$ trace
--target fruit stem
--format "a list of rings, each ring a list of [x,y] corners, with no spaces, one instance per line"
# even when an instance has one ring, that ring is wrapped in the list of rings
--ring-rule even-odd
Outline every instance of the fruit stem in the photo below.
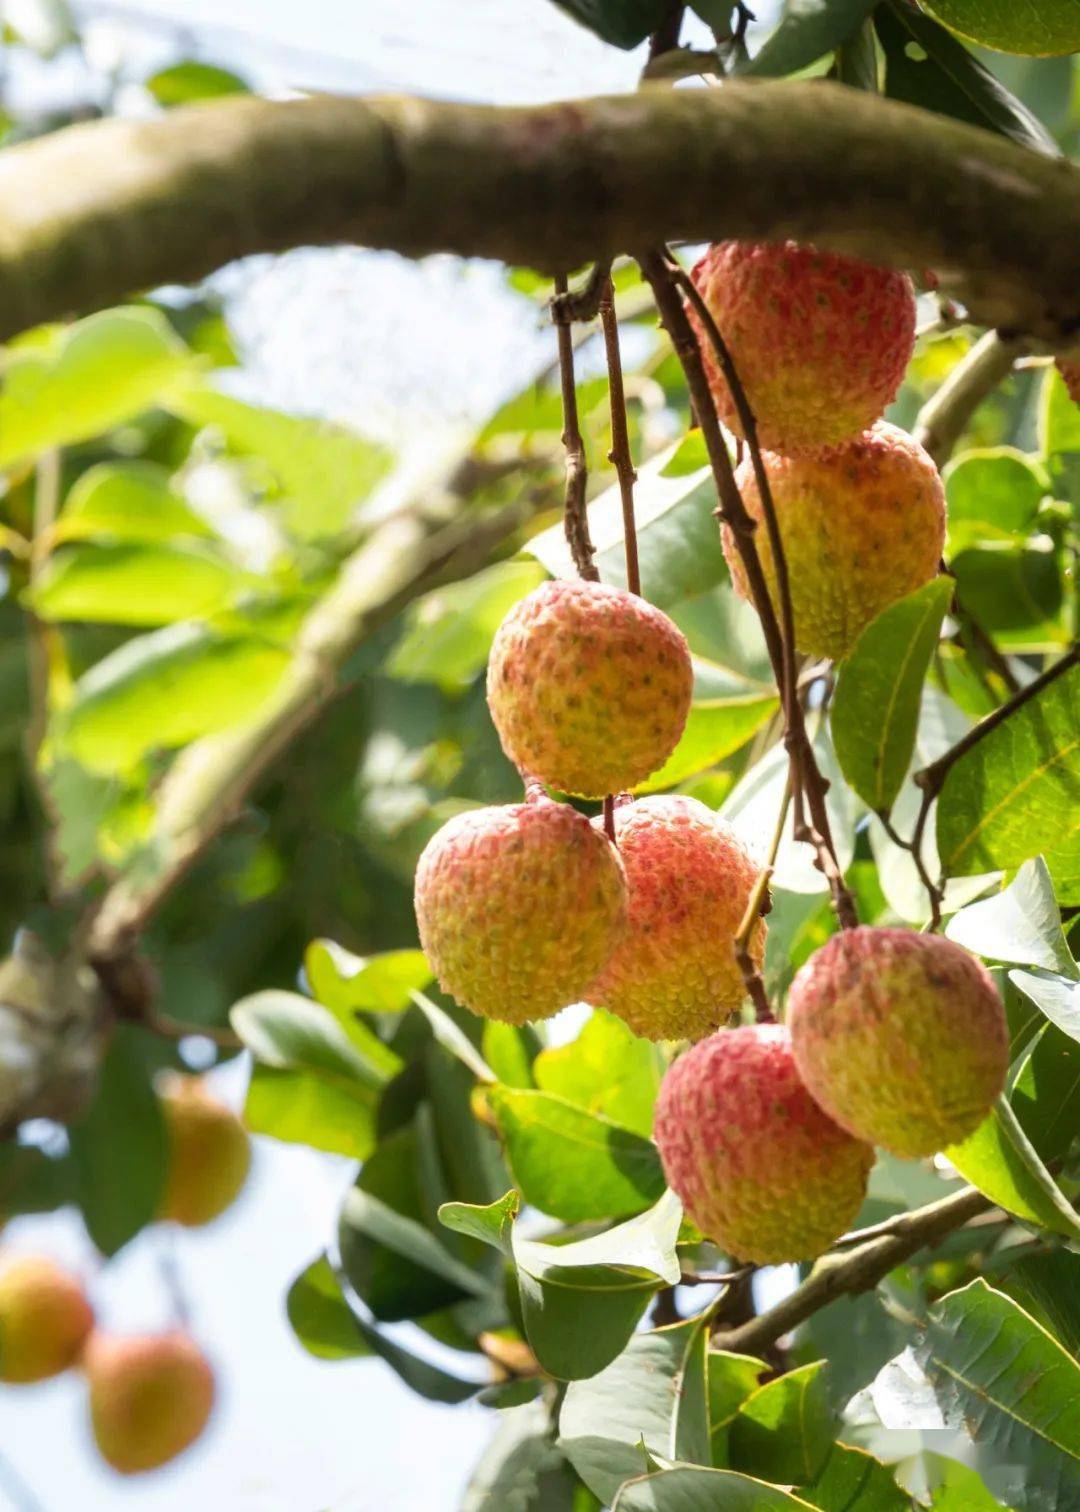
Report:
[[[749,951],[749,939],[756,923],[769,907],[766,901],[778,851],[792,798],[792,774],[790,770],[767,856],[749,896],[745,910],[734,937],[735,958],[754,1006],[756,1022],[761,1023],[775,1022],[775,1018],[767,997],[762,976],[755,966]]]
[[[581,578],[599,582],[599,573],[595,565],[595,550],[590,535],[586,503],[587,468],[584,444],[581,433],[577,405],[573,345],[570,321],[563,301],[569,290],[565,273],[555,277],[555,296],[551,309],[557,337],[564,426],[562,440],[565,451],[566,484],[564,510],[564,529],[574,564]]]
[[[627,583],[630,592],[640,597],[641,585],[634,505],[634,485],[637,479],[629,443],[626,405],[619,342],[618,324],[614,304],[614,289],[610,276],[605,279],[600,298],[599,309],[604,337],[609,383],[612,446],[607,458],[615,467],[619,482],[622,510]]]

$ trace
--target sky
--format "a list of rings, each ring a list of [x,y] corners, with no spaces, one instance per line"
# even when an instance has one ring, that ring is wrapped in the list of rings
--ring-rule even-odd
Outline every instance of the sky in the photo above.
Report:
[[[0,1512],[331,1512],[451,1512],[494,1425],[493,1415],[477,1407],[439,1408],[409,1393],[385,1366],[371,1361],[320,1363],[298,1346],[283,1314],[286,1288],[332,1234],[338,1204],[352,1177],[349,1163],[261,1139],[248,1186],[236,1208],[204,1232],[147,1232],[101,1269],[72,1214],[14,1221],[5,1234],[5,1246],[48,1253],[83,1270],[103,1322],[121,1330],[153,1329],[169,1322],[170,1299],[161,1264],[172,1257],[199,1336],[217,1369],[221,1397],[209,1432],[176,1466],[127,1482],[109,1473],[91,1451],[82,1383],[74,1374],[40,1386],[0,1392]],[[418,432],[437,447],[478,421],[548,356],[551,338],[530,306],[507,293],[494,267],[438,257],[416,266],[389,255],[341,249],[254,260],[222,278],[246,366],[242,381],[262,401],[335,416],[405,448]],[[603,46],[545,0],[254,0],[139,0],[131,5],[76,3],[96,63],[144,59],[148,69],[183,54],[239,67],[268,92],[307,87],[353,92],[401,90],[512,104],[634,87],[642,59]],[[218,1075],[221,1093],[241,1106],[246,1069],[241,1059]],[[55,66],[24,84],[39,97],[67,77]],[[425,341],[401,340],[413,328]]]

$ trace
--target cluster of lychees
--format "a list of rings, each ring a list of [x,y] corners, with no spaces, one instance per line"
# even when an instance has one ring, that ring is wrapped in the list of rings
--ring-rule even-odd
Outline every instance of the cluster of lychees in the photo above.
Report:
[[[116,1470],[126,1475],[151,1470],[175,1458],[203,1432],[214,1406],[214,1371],[196,1342],[178,1327],[157,1333],[121,1336],[97,1328],[93,1308],[80,1281],[47,1257],[30,1255],[10,1260],[0,1271],[0,1383],[22,1385],[49,1379],[75,1366],[82,1370],[87,1383],[92,1433],[101,1455]],[[251,1156],[247,1134],[236,1115],[208,1095],[197,1078],[175,1078],[160,1098],[170,1158],[158,1217],[190,1227],[201,1226],[222,1213],[236,1197],[247,1176]]]
[[[784,1023],[722,1028],[746,997],[734,945],[759,869],[736,837],[703,803],[677,796],[617,800],[612,830],[543,795],[542,784],[576,797],[622,794],[662,767],[681,735],[691,699],[692,671],[687,642],[669,618],[635,595],[592,582],[546,583],[512,610],[496,634],[487,675],[489,705],[505,751],[532,783],[535,794],[520,805],[475,810],[450,821],[427,845],[416,874],[416,908],[422,944],[443,988],[476,1013],[514,1023],[548,1016],[579,998],[609,1009],[650,1039],[701,1041],[670,1067],[658,1098],[654,1131],[667,1178],[700,1230],[736,1257],[765,1263],[814,1257],[849,1226],[864,1198],[875,1145],[907,1157],[924,1157],[972,1132],[1002,1088],[1008,1057],[1003,1004],[984,968],[949,940],[886,928],[850,929],[831,940],[796,974]],[[797,649],[841,659],[879,612],[936,575],[944,536],[944,495],[937,468],[922,446],[880,418],[899,388],[914,345],[915,299],[908,277],[803,246],[728,243],[712,247],[693,271],[693,282],[727,347],[753,413],[787,567]],[[690,306],[718,415],[740,437],[739,412],[697,310]],[[736,473],[747,510],[760,521],[765,513],[752,457]],[[723,545],[737,592],[748,592],[742,557],[726,527]],[[755,537],[771,593],[777,589],[766,530]],[[760,968],[766,928],[758,919],[749,939],[749,957]]]

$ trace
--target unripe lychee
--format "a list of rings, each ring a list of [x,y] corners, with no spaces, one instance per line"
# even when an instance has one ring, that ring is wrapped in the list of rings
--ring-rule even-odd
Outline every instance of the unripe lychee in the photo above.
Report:
[[[422,947],[444,990],[477,1014],[515,1024],[547,1016],[580,999],[626,927],[626,883],[618,855],[605,836],[570,806],[543,798],[522,804],[476,809],[454,817],[432,838],[420,858],[415,877],[415,906]]]
[[[912,353],[915,328],[915,294],[910,279],[901,273],[792,242],[766,244],[729,241],[713,245],[693,269],[692,277],[728,349],[756,420],[760,445],[787,455],[815,454],[853,437],[877,420],[896,396]],[[719,416],[736,435],[744,435],[731,394],[716,360],[715,349],[692,306],[688,306]]]
[[[505,752],[522,771],[567,794],[598,797],[630,789],[661,767],[677,744],[690,709],[693,675],[686,638],[666,614],[631,592],[588,581],[551,580],[543,584],[516,605],[501,623],[491,650],[487,683],[489,707]]]
[[[927,1156],[969,1135],[984,1118],[1003,1087],[1008,1061],[1009,1037],[1002,1002],[986,969],[962,948],[946,938],[899,929],[862,926],[833,936],[798,972],[789,991],[787,1015],[796,1062],[809,1091],[831,1117],[855,1135],[908,1159]]]
[[[158,1216],[191,1227],[203,1225],[217,1217],[231,1205],[244,1185],[250,1166],[251,1154],[248,1133],[235,1113],[208,1093],[201,1077],[177,1076],[170,1078],[162,1091],[161,1102],[168,1142],[168,1161],[165,1187]]]
[[[29,1256],[11,1261],[0,1273],[0,1381],[11,1383],[33,1383],[53,1376],[74,1365],[93,1326],[93,1312],[80,1282],[46,1257]]]
[[[1070,397],[1076,404],[1080,405],[1080,360],[1069,360],[1058,358],[1056,364]]]
[[[710,808],[691,798],[674,795],[644,798],[615,808],[615,834],[629,889],[629,928],[587,993],[589,1001],[620,1016],[637,1033],[652,1039],[700,1038],[725,1021],[744,999],[745,990],[732,945],[759,870],[731,829]],[[764,952],[765,924],[760,920],[751,934],[750,954],[759,966]]]
[[[844,1132],[823,1113],[799,1080],[786,1027],[760,1024],[719,1031],[681,1056],[666,1073],[656,1103],[654,1134],[668,1183],[682,1201],[688,1218],[732,1257],[762,1265],[814,1258],[851,1225],[861,1205],[874,1155],[870,1146]]]
[[[763,454],[787,565],[797,648],[806,654],[840,659],[851,650],[862,631],[884,608],[930,581],[937,573],[945,532],[945,499],[940,476],[930,456],[913,438],[890,424],[879,422],[858,438],[824,457],[795,459],[770,453]],[[761,500],[750,459],[746,457],[735,474],[747,510],[756,521],[764,521]],[[723,526],[723,548],[736,590],[744,599],[750,597],[745,570],[730,528]],[[776,580],[768,532],[763,522],[754,537],[772,598],[776,602]]]
[[[89,1389],[91,1422],[95,1441],[103,1457],[116,1470],[127,1475],[152,1470],[175,1458],[202,1433],[212,1410],[215,1389],[212,1369],[199,1347],[183,1332],[173,1331],[158,1335],[116,1337],[95,1332],[86,1348],[84,1362]]]

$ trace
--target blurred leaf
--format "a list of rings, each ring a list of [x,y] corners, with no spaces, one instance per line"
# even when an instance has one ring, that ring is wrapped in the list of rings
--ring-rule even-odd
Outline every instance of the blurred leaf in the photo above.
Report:
[[[1080,777],[1080,736],[1077,731],[1076,711],[1080,706],[1080,666],[1074,665],[966,752],[949,770],[937,806],[937,841],[945,871],[960,874],[1017,866],[1080,829],[1080,807],[1075,800]]]
[[[1052,881],[1041,856],[1024,863],[1011,883],[995,895],[968,905],[953,916],[944,931],[948,937],[987,959],[1036,967],[1075,978],[1080,975],[1066,941]]]
[[[750,694],[728,699],[696,701],[692,704],[685,728],[675,749],[660,769],[633,790],[638,795],[663,791],[683,782],[686,778],[715,765],[740,748],[773,716],[779,706],[777,697]]]
[[[358,1022],[348,1034],[326,1008],[298,994],[272,989],[252,994],[236,1003],[230,1013],[230,1023],[257,1061],[276,1069],[309,1071],[340,1084],[356,1084],[368,1090],[380,1090],[401,1069],[402,1061],[371,1032]]]
[[[993,1492],[1006,1494],[1016,1512],[1046,1507],[1045,1487],[1055,1486],[1054,1504],[1059,1510],[1080,1505],[1080,1365],[1010,1299],[978,1279],[960,1291],[949,1294],[931,1308],[921,1360],[946,1414],[963,1418],[979,1448],[979,1470]]]
[[[185,60],[158,71],[144,81],[144,86],[162,107],[169,107],[241,93],[250,93],[248,84],[238,75],[224,68],[195,60]]]
[[[423,1223],[402,1213],[358,1185],[347,1194],[339,1217],[338,1240],[344,1269],[348,1279],[378,1318],[391,1321],[420,1316],[469,1296],[484,1296],[489,1288],[485,1280],[459,1261]],[[379,1251],[388,1252],[392,1263],[379,1265]]]
[[[0,1143],[0,1227],[10,1219],[21,1214],[51,1212],[74,1200],[72,1162],[68,1159],[52,1157],[36,1146],[16,1143],[12,1138]]]
[[[488,1083],[495,1081],[493,1074],[472,1042],[465,1033],[454,1021],[450,1014],[422,993],[414,991],[412,995],[413,1002],[425,1016],[438,1043],[452,1054],[479,1082]]]
[[[1080,1044],[1052,1024],[1047,1024],[1037,1034],[1017,1074],[1009,1095],[1010,1104],[1026,1136],[1043,1161],[1051,1166],[1065,1159],[1080,1134],[1076,1112],[1080,1104]]]
[[[944,1151],[946,1157],[961,1174],[994,1202],[1019,1218],[1074,1239],[1080,1239],[1080,1217],[1070,1205],[1032,1146],[1008,1102],[1001,1098],[983,1122],[963,1143],[950,1146]]]
[[[865,1451],[835,1442],[830,1449],[824,1467],[811,1486],[803,1486],[798,1494],[823,1512],[911,1512],[912,1501],[899,1488],[890,1469]]]
[[[532,1071],[536,1087],[644,1136],[651,1138],[654,1103],[664,1068],[663,1058],[657,1046],[637,1036],[618,1018],[595,1009],[576,1039],[563,1046],[542,1050],[533,1062]]]
[[[412,994],[429,986],[434,975],[420,950],[394,950],[366,957],[356,956],[331,940],[317,939],[309,945],[304,958],[305,976],[315,998],[339,1016],[355,1011],[397,1013],[405,1011],[412,1003]]]
[[[880,91],[876,36],[870,15],[835,49],[835,75],[838,81],[853,87],[875,93]]]
[[[470,683],[485,666],[495,632],[512,606],[546,579],[539,562],[511,561],[496,564],[462,581],[438,589],[409,605],[404,632],[385,665],[388,674],[408,682],[432,682],[451,694]]]
[[[1014,542],[1030,533],[1048,488],[1048,479],[1025,454],[1011,447],[967,451],[950,464],[945,473],[950,550],[953,554],[972,542],[1000,540]]]
[[[1041,388],[1038,419],[1039,443],[1059,497],[1070,498],[1074,504],[1080,503],[1080,407],[1072,400],[1056,365],[1050,365],[1046,369]]]
[[[999,543],[968,548],[955,555],[951,564],[962,605],[1008,650],[1040,650],[1064,643],[1068,637],[1062,618],[1064,591],[1060,558],[1047,539],[1043,536],[1033,545],[1012,547]]]
[[[588,1379],[570,1382],[559,1415],[559,1443],[578,1473],[605,1505],[612,1501],[623,1481],[642,1472],[642,1442],[648,1451],[666,1460],[706,1461],[709,1457],[709,1418],[706,1380],[708,1330],[698,1318],[672,1326],[633,1335],[624,1351],[602,1371]]]
[[[118,1024],[114,1030],[102,1064],[96,1093],[90,1108],[69,1130],[75,1197],[92,1241],[107,1257],[114,1254],[156,1217],[164,1185],[167,1157],[166,1136],[160,1105],[144,1055],[145,1034],[133,1026]]]
[[[13,37],[44,59],[51,59],[63,48],[78,41],[79,35],[75,20],[67,0],[7,0],[0,10],[0,25],[9,30]]]
[[[35,588],[26,597],[39,617],[51,621],[81,621],[136,626],[157,626],[210,614],[240,589],[246,579],[226,561],[205,548],[131,542],[114,544],[90,543],[68,548],[51,557]]]
[[[286,1305],[289,1322],[296,1336],[308,1353],[321,1360],[338,1360],[370,1355],[373,1351],[365,1339],[343,1295],[336,1276],[325,1255],[320,1255],[294,1280],[288,1291]]]
[[[722,1508],[724,1512],[796,1512],[811,1505],[800,1497],[776,1487],[729,1470],[712,1469],[691,1465],[676,1465],[647,1476],[625,1482],[613,1504],[613,1512],[718,1512]]]
[[[505,1143],[506,1157],[514,1180],[526,1202],[567,1222],[619,1217],[638,1212],[655,1202],[665,1189],[658,1153],[650,1140],[548,1093],[493,1086],[487,1097]]]
[[[666,0],[554,0],[559,7],[603,40],[625,50],[634,48],[656,29],[665,15]]]
[[[366,1159],[375,1147],[377,1097],[373,1091],[358,1081],[348,1084],[331,1081],[316,1072],[280,1070],[258,1063],[252,1067],[244,1110],[244,1120],[251,1132],[358,1160]]]
[[[222,635],[197,625],[179,624],[134,639],[101,660],[77,682],[72,703],[57,718],[57,744],[93,770],[109,772],[127,769],[149,750],[172,748],[241,723],[256,712],[276,686],[290,659],[285,649],[248,635]]]
[[[1075,967],[1069,976],[1034,971],[1014,970],[1009,972],[1009,980],[1063,1033],[1080,1043],[1080,983],[1076,980]]]
[[[837,757],[846,778],[873,811],[888,811],[898,794],[914,752],[922,686],[951,596],[952,586],[948,578],[938,578],[884,610],[861,634],[850,657],[841,666],[831,714],[831,729]]]
[[[798,1485],[815,1480],[823,1467],[837,1433],[838,1419],[830,1404],[822,1375],[826,1362],[819,1361],[786,1373],[758,1388],[741,1406],[729,1429],[730,1461],[732,1467],[751,1475],[769,1475],[772,1479]]]
[[[483,1057],[498,1081],[510,1087],[531,1088],[536,1086],[533,1067],[541,1045],[535,1030],[528,1026],[516,1026],[489,1019],[484,1025],[481,1046]]]
[[[159,311],[144,307],[127,307],[95,314],[62,331],[47,348],[22,347],[9,356],[0,397],[0,467],[94,436],[118,425],[161,399],[192,364],[190,354]]]
[[[760,622],[753,607],[737,596],[730,582],[723,582],[704,593],[670,606],[670,614],[687,638],[694,656],[707,661],[695,661],[695,697],[730,696],[737,691],[753,692],[773,692],[774,681]],[[727,670],[733,679],[728,688],[709,691],[705,682],[705,671],[715,677],[719,669]]]
[[[150,461],[97,464],[81,474],[66,496],[62,512],[51,534],[57,542],[101,539],[134,542],[172,541],[176,536],[212,537],[212,529],[172,488],[169,470]]]
[[[505,1414],[474,1469],[457,1512],[577,1512],[579,1503],[575,1495],[575,1476],[553,1441],[546,1407],[523,1407]],[[535,1383],[519,1382],[515,1386],[532,1386],[535,1393]]]
[[[786,0],[780,22],[755,55],[736,71],[750,76],[781,77],[798,72],[844,43],[856,30],[874,7],[876,0]]]

